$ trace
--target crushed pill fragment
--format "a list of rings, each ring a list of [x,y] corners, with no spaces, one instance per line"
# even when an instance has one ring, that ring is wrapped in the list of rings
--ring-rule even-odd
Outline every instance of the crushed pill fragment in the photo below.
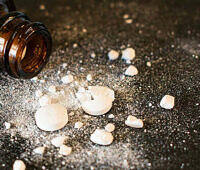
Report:
[[[51,144],[55,146],[55,147],[59,147],[62,146],[67,138],[66,136],[60,136],[56,137],[51,140]]]
[[[41,107],[42,105],[42,107],[52,103],[52,98],[50,96],[46,95],[45,95],[41,97],[40,96],[39,103]]]
[[[90,140],[94,143],[101,145],[109,145],[113,142],[113,138],[114,139],[112,134],[111,133],[106,131],[107,130],[101,129],[97,129],[94,131],[95,132],[91,134]]]
[[[86,78],[88,80],[86,81],[91,81],[92,79],[92,75],[90,74],[88,74]]]
[[[115,125],[111,123],[109,123],[105,126],[105,130],[108,132],[113,132],[115,129]]]
[[[132,65],[130,65],[125,72],[125,75],[130,76],[134,76],[138,74],[138,71],[136,67]]]
[[[174,106],[175,98],[173,96],[169,95],[165,95],[161,100],[160,105],[162,108],[168,109],[172,109]]]
[[[109,60],[114,60],[118,59],[119,55],[119,53],[117,51],[113,50],[111,50],[108,54]]]
[[[127,60],[133,60],[135,57],[135,50],[132,48],[128,48],[122,51],[122,59]]]
[[[131,19],[126,19],[125,21],[127,24],[131,24],[133,20]]]
[[[22,160],[15,160],[14,164],[13,165],[13,170],[25,170],[26,168],[26,166]]]
[[[108,118],[113,119],[115,116],[113,114],[109,114]]]
[[[36,98],[37,97],[41,97],[43,94],[44,93],[40,90],[37,90],[35,93]]]
[[[10,129],[11,125],[10,123],[6,122],[5,121],[4,125],[6,129]]]
[[[59,154],[66,156],[71,154],[72,150],[72,148],[65,145],[61,145],[63,146],[60,146]]]
[[[134,116],[129,115],[126,121],[125,122],[126,125],[131,127],[138,128],[142,128],[143,126],[143,121],[140,119],[138,119]]]
[[[151,62],[147,62],[146,65],[149,67],[151,67]]]
[[[129,17],[129,15],[128,14],[124,14],[123,17],[124,19],[128,19]]]
[[[58,130],[62,128],[67,124],[68,120],[68,116],[67,111],[65,107],[59,104],[52,104],[44,106],[37,110],[37,112],[35,114],[36,125],[42,130],[47,131],[53,131]]]
[[[92,57],[90,58],[95,58],[96,56],[95,52],[94,54],[93,52],[90,56]]]
[[[36,148],[32,151],[36,154],[38,154],[43,155],[45,150],[45,147],[38,147]]]
[[[76,122],[74,126],[74,128],[79,129],[83,126],[83,123],[81,122]]]
[[[51,85],[48,89],[48,91],[52,93],[56,93],[56,87],[52,85],[52,87]]]
[[[74,79],[72,75],[69,74],[69,75],[62,77],[61,81],[65,84],[69,84],[69,83],[73,82]]]

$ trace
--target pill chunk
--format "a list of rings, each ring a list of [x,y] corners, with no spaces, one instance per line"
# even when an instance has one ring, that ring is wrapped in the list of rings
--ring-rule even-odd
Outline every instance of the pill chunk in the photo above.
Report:
[[[111,133],[106,131],[107,130],[101,129],[97,129],[94,131],[95,132],[91,134],[90,140],[94,143],[101,145],[110,145],[113,141],[114,138],[113,137]]]
[[[172,109],[174,106],[175,98],[174,97],[169,95],[165,95],[161,100],[160,105],[162,108],[168,109]]]
[[[72,148],[65,145],[63,145],[60,147],[59,154],[66,156],[71,154],[72,150]]]
[[[111,123],[109,123],[105,126],[105,130],[108,132],[113,132],[115,129],[115,125]]]
[[[138,74],[138,71],[136,67],[132,65],[130,65],[125,72],[125,75],[130,76],[134,76]]]
[[[133,60],[135,57],[135,50],[132,48],[128,48],[122,51],[122,59],[129,60]]]
[[[83,126],[83,123],[81,122],[76,122],[74,128],[79,129]]]
[[[67,138],[66,136],[58,136],[60,137],[56,137],[51,140],[51,144],[55,146],[55,147],[59,147],[64,144],[64,143]]]
[[[48,91],[52,93],[56,93],[56,87],[52,85],[52,87],[51,85],[48,89]]]
[[[108,54],[109,60],[115,60],[119,57],[119,53],[117,51],[113,50],[111,50]]]
[[[26,168],[26,166],[22,160],[16,160],[13,165],[13,170],[25,170]]]
[[[38,147],[34,149],[33,152],[37,154],[43,155],[44,151],[45,151],[45,147]]]
[[[143,121],[140,119],[138,119],[134,116],[129,115],[126,121],[125,122],[126,125],[131,127],[138,128],[142,128],[143,126]]]
[[[4,125],[6,129],[10,129],[11,125],[10,123],[6,122],[5,121]]]
[[[62,128],[67,124],[68,120],[68,116],[66,108],[59,104],[52,104],[39,108],[35,114],[36,125],[42,130],[47,131],[53,131],[58,130]]]

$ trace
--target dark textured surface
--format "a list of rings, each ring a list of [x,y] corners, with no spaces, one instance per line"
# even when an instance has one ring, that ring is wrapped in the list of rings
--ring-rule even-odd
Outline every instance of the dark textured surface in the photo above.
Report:
[[[115,140],[112,145],[114,146],[118,143],[130,143],[129,152],[134,152],[135,147],[143,152],[141,159],[147,159],[149,164],[143,163],[134,164],[132,159],[128,158],[129,168],[136,169],[199,169],[200,163],[200,134],[199,130],[200,124],[200,111],[199,113],[200,102],[200,1],[196,0],[190,0],[163,1],[155,0],[119,1],[115,0],[111,1],[89,0],[80,1],[76,0],[66,1],[62,0],[34,1],[17,0],[16,4],[18,9],[24,11],[31,18],[35,21],[40,21],[46,24],[50,30],[52,34],[54,42],[54,48],[51,60],[45,69],[41,76],[47,75],[46,80],[51,79],[56,74],[52,71],[58,69],[58,65],[64,62],[69,63],[69,70],[77,74],[81,72],[77,66],[81,66],[85,68],[84,73],[80,73],[80,77],[91,71],[96,77],[94,84],[98,83],[110,86],[116,91],[116,98],[112,111],[116,118],[112,121],[116,124],[116,129],[114,133]],[[6,99],[12,105],[18,104],[20,110],[20,101],[13,101],[11,98],[15,99],[17,95],[23,94],[22,86],[28,87],[33,86],[29,89],[34,91],[35,85],[28,81],[14,80],[5,76],[5,74],[0,74],[0,90],[1,94],[0,107],[1,126],[0,141],[0,167],[9,169],[16,158],[20,158],[20,154],[29,148],[28,140],[19,136],[16,140],[10,140],[9,135],[3,129],[3,122],[10,118],[7,114],[12,114],[16,107],[4,104]],[[119,50],[123,44],[126,48],[128,44],[136,50],[137,57],[134,61],[134,65],[139,69],[139,76],[118,81],[127,65],[120,59],[113,62],[108,61],[107,56],[107,52],[111,49]],[[47,169],[55,169],[61,160],[54,159],[54,155],[47,155],[47,159],[44,158],[41,162],[36,164],[30,158],[27,163],[28,169],[32,169],[36,168],[41,169],[41,165],[45,164]],[[123,169],[123,167],[113,165],[109,162],[103,161],[103,165],[99,164],[97,159],[91,165],[87,159],[80,164],[78,163],[68,163],[67,167],[85,168],[96,167],[104,169],[116,168]],[[136,114],[144,120],[145,128],[134,130],[125,126],[124,122],[127,116],[133,112],[137,112]],[[169,110],[161,109],[159,105],[160,100],[164,94],[170,94],[175,96],[175,106],[173,110]],[[80,147],[90,149],[94,146],[88,141],[90,129],[84,137],[77,133],[76,142],[71,143],[80,143]],[[108,121],[108,117],[99,117],[94,123],[94,125],[104,126]],[[123,18],[123,14],[129,14],[133,20],[133,24],[126,24]],[[40,10],[39,7],[42,3],[46,5],[46,10]],[[97,55],[94,60],[89,57],[93,51]],[[151,61],[152,65],[150,68],[146,66],[146,61]],[[76,49],[72,48],[74,43],[79,44]],[[82,32],[83,28],[87,29],[87,33]],[[54,161],[48,161],[50,156]],[[149,103],[152,103],[153,107],[149,107]],[[58,167],[65,169],[61,164]],[[79,63],[80,58],[83,62]],[[17,90],[21,90],[20,94]],[[92,120],[89,125],[93,123]]]

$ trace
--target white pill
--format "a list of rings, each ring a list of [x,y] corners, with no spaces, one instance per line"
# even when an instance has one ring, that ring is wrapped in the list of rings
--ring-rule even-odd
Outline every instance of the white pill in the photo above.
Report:
[[[109,60],[115,60],[119,57],[119,53],[117,51],[113,50],[111,50],[108,54]]]
[[[138,128],[142,128],[143,126],[143,121],[140,119],[138,119],[134,116],[129,115],[126,121],[125,122],[126,125],[131,127]]]
[[[45,150],[45,147],[38,147],[34,149],[33,152],[37,154],[43,155]]]
[[[138,71],[136,67],[132,65],[130,65],[125,72],[125,75],[130,76],[134,76],[138,74]]]
[[[51,144],[55,146],[55,147],[59,147],[64,144],[64,143],[67,138],[66,136],[58,136],[60,137],[56,137],[51,140]]]
[[[109,145],[113,142],[113,138],[114,139],[112,134],[111,133],[106,131],[107,130],[101,129],[96,129],[93,134],[91,134],[90,140],[95,143],[101,145]]]
[[[172,109],[174,107],[175,99],[174,97],[169,95],[165,95],[162,99],[160,103],[160,106],[163,108],[168,109]]]
[[[109,88],[105,86],[90,86],[88,87],[91,94],[94,99],[103,98],[101,97],[106,97],[111,99],[111,101],[114,101],[115,97],[114,91]]]
[[[71,154],[72,150],[72,148],[65,145],[61,145],[63,146],[60,146],[59,154],[66,156]]]
[[[13,165],[13,170],[25,170],[26,168],[26,166],[23,161],[19,160],[16,160]]]
[[[39,102],[40,106],[44,106],[48,105],[52,103],[52,98],[50,96],[46,95],[42,96],[39,100]]]
[[[67,111],[65,107],[59,104],[52,104],[39,108],[35,114],[35,118],[37,126],[41,129],[45,131],[53,131],[58,130],[62,128],[67,124],[68,120],[68,116]]]
[[[112,105],[112,100],[109,99],[111,98],[106,97],[103,97],[93,100],[86,101],[82,103],[82,107],[85,112],[91,115],[102,115],[106,113],[111,109]]]
[[[81,122],[76,122],[74,128],[79,129],[83,126],[83,123]]]
[[[105,130],[108,132],[113,132],[115,129],[115,125],[111,123],[109,123],[105,126]]]
[[[146,65],[149,67],[151,67],[151,62],[147,62]]]
[[[133,20],[131,19],[126,19],[125,21],[127,24],[131,24]]]
[[[135,50],[132,48],[128,48],[122,51],[122,59],[129,60],[133,60],[135,57]]]
[[[108,118],[113,119],[115,116],[113,114],[109,114]]]
[[[96,56],[95,52],[94,54],[93,52],[91,55],[91,58],[95,58]]]
[[[69,84],[69,83],[73,82],[74,79],[72,75],[69,74],[69,75],[62,77],[61,81],[65,84]]]

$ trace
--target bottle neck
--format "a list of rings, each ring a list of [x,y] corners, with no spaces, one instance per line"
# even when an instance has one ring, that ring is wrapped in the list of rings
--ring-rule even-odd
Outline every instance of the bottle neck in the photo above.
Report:
[[[28,17],[24,14],[20,12],[6,12],[9,11],[15,10],[15,6],[10,2],[14,0],[0,0],[0,15],[1,13],[0,20],[0,67],[7,71],[8,74],[16,78],[21,78],[28,79],[33,77],[39,73],[48,61],[50,54],[51,50],[52,42],[50,34],[47,29],[43,24],[35,22],[31,22]]]

